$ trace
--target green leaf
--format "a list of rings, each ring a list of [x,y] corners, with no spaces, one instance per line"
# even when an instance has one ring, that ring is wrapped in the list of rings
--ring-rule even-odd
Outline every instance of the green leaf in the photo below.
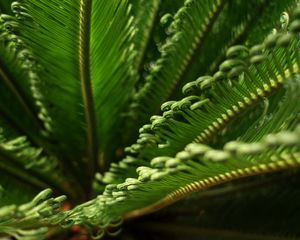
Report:
[[[31,79],[31,85],[35,87],[34,94],[37,104],[40,108],[40,117],[45,122],[45,126],[53,139],[58,142],[57,146],[64,157],[75,170],[76,174],[86,176],[80,170],[88,162],[89,169],[87,174],[91,177],[96,167],[100,153],[98,149],[99,145],[105,154],[114,148],[110,145],[113,136],[120,131],[120,122],[123,116],[116,114],[124,109],[128,100],[134,81],[132,81],[129,66],[131,60],[125,62],[126,58],[131,57],[126,44],[132,35],[131,22],[127,9],[126,1],[111,1],[100,3],[95,3],[90,1],[72,2],[53,1],[45,3],[41,2],[23,1],[22,3],[14,2],[13,9],[18,19],[16,23],[16,30],[31,51],[36,62],[42,66],[38,70],[36,65],[32,70]],[[88,160],[83,156],[88,152]],[[101,159],[101,168],[105,167]],[[86,150],[85,141],[89,142]],[[76,163],[71,159],[77,159]]]
[[[175,15],[172,23],[169,27],[169,31],[173,33],[166,41],[161,48],[161,57],[152,67],[150,75],[146,79],[145,84],[136,95],[139,111],[147,115],[156,113],[158,107],[157,101],[166,100],[172,89],[180,77],[186,66],[191,59],[192,54],[197,47],[197,45],[201,45],[207,34],[211,30],[214,23],[218,17],[226,2],[227,1],[216,1],[186,1],[184,7],[180,8]],[[165,66],[173,67],[171,71],[167,68]],[[177,49],[179,51],[173,51]],[[172,57],[176,55],[178,57]]]
[[[132,154],[138,154],[138,156],[147,158],[162,155],[166,155],[171,156],[181,149],[190,142],[210,142],[214,136],[218,136],[217,133],[225,128],[227,124],[247,110],[251,109],[264,99],[276,92],[280,89],[285,82],[296,80],[299,73],[298,56],[298,52],[291,52],[299,43],[297,38],[290,33],[282,35],[279,33],[274,35],[270,35],[265,41],[266,44],[270,39],[278,44],[273,48],[268,45],[258,45],[251,48],[249,55],[248,49],[243,46],[232,47],[227,51],[228,59],[221,64],[218,71],[212,76],[204,76],[188,84],[183,88],[183,92],[187,97],[175,102],[168,102],[162,105],[163,116],[154,116],[150,119],[152,123],[140,129],[140,136],[136,144],[134,144],[127,150]],[[288,39],[287,45],[281,46],[281,39]],[[234,54],[241,54],[240,56]]]
[[[139,119],[135,117],[141,123],[145,123],[150,114],[155,114],[159,113],[159,107],[162,98],[163,101],[172,100],[182,96],[181,89],[185,84],[195,79],[200,75],[211,74],[215,72],[217,67],[225,58],[226,49],[233,45],[246,43],[252,45],[261,41],[271,30],[274,25],[275,20],[278,20],[280,14],[284,9],[293,4],[293,1],[285,1],[278,4],[274,4],[270,1],[245,1],[225,2],[223,8],[218,17],[211,19],[210,26],[208,23],[206,31],[197,31],[201,28],[203,21],[193,21],[194,18],[199,19],[210,13],[206,9],[214,2],[207,3],[187,1],[186,6],[182,8],[174,15],[174,19],[170,25],[166,30],[170,35],[165,43],[162,47],[160,58],[151,64],[152,68],[145,78],[144,85],[138,93],[132,107],[133,115],[139,115]],[[204,9],[205,15],[201,13],[201,9]],[[249,38],[254,39],[248,42]],[[198,5],[198,12],[196,5]]]
[[[15,126],[25,134],[29,135],[36,143],[40,141],[37,136],[41,130],[41,124],[37,117],[37,110],[34,104],[34,100],[31,94],[29,82],[29,75],[27,70],[30,64],[29,62],[30,55],[21,40],[12,32],[11,28],[12,28],[11,21],[13,18],[7,15],[0,15],[0,84],[1,88],[0,89],[1,93],[0,110],[7,120],[12,122]]]
[[[268,0],[250,1],[203,0],[176,0],[172,1],[142,0],[73,1],[69,0],[19,0],[12,3],[13,17],[2,11],[0,17],[0,231],[17,239],[76,238],[85,233],[96,240],[106,235],[115,236],[121,232],[121,223],[125,220],[125,238],[139,239],[141,235],[147,239],[149,230],[159,237],[177,239],[183,236],[197,238],[276,239],[299,235],[297,209],[300,196],[297,190],[300,161],[300,108],[299,104],[300,78],[299,36],[300,26],[300,9],[292,10],[299,4],[297,0],[275,2]],[[133,221],[127,220],[153,213],[165,207],[164,212]],[[166,224],[152,228],[147,224],[158,219]],[[139,125],[154,113],[149,124]],[[62,207],[65,195],[71,199]],[[51,198],[49,188],[53,188],[55,197]],[[129,228],[139,228],[133,233],[128,233]],[[178,230],[167,229],[170,223]],[[139,127],[139,138],[133,143]],[[132,145],[122,151],[125,144]],[[47,188],[35,197],[40,190]],[[72,228],[66,231],[61,228]]]
[[[151,163],[151,167],[142,167],[137,168],[138,178],[127,178],[123,183],[107,185],[103,194],[92,200],[73,209],[67,219],[82,224],[99,224],[107,228],[111,222],[121,216],[127,219],[150,213],[156,211],[173,203],[192,193],[206,189],[223,183],[250,176],[287,170],[288,169],[299,168],[300,159],[299,144],[300,137],[299,126],[293,132],[280,132],[276,134],[266,136],[263,140],[254,143],[238,142],[228,142],[222,150],[212,148],[206,145],[200,144],[190,144],[186,146],[185,150],[178,153],[175,158],[163,156],[152,159]]]
[[[34,239],[38,240],[40,239],[44,239],[44,236],[48,229],[46,226],[54,223],[58,223],[64,219],[58,211],[61,204],[66,198],[65,196],[61,196],[53,198],[50,198],[52,192],[51,189],[45,189],[34,197],[30,202],[19,205],[12,205],[4,206],[0,208],[0,231],[7,234],[12,236],[17,239]]]

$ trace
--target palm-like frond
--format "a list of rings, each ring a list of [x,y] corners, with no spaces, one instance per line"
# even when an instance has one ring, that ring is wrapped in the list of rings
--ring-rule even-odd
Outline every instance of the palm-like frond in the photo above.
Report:
[[[41,239],[51,225],[68,228],[76,224],[82,225],[95,239],[108,234],[112,236],[119,234],[122,221],[153,213],[182,199],[187,200],[166,209],[167,221],[179,227],[176,234],[169,233],[169,224],[153,227],[149,226],[155,215],[139,222],[141,229],[152,230],[176,239],[187,232],[192,239],[202,236],[214,239],[220,237],[258,239],[276,239],[272,235],[300,234],[295,227],[296,214],[292,219],[293,226],[282,226],[282,234],[275,223],[268,226],[266,232],[257,227],[258,222],[245,226],[238,222],[245,199],[251,196],[250,207],[256,207],[261,197],[264,192],[269,200],[285,188],[283,196],[269,204],[270,208],[286,201],[290,205],[280,210],[287,219],[294,204],[291,196],[299,199],[294,187],[284,183],[288,179],[296,178],[300,164],[300,137],[299,72],[300,66],[299,47],[300,11],[295,0],[281,1],[277,3],[268,0],[254,1],[237,1],[217,0],[213,1],[177,0],[171,2],[154,0],[145,1],[127,0],[95,1],[89,0],[67,1],[55,0],[47,1],[20,0],[12,3],[11,8],[14,16],[8,15],[10,2],[0,3],[0,115],[0,231],[19,239]],[[188,218],[194,214],[183,204],[190,204],[197,209],[228,208],[219,218],[229,218],[224,226],[212,220],[216,212],[194,223]],[[67,194],[72,202],[65,204],[75,208],[63,212],[61,205],[65,198]],[[261,186],[269,182],[279,184],[271,187]],[[57,197],[49,198],[52,187]],[[228,197],[234,190],[241,195]],[[249,214],[249,219],[255,219],[254,213]],[[205,203],[205,198],[216,201]],[[124,145],[131,145],[123,150]]]
[[[104,138],[108,132],[116,131],[116,124],[120,122],[120,117],[116,117],[116,112],[123,109],[133,84],[124,58],[129,56],[126,52],[126,39],[130,38],[130,22],[120,20],[128,15],[125,1],[99,4],[92,6],[89,1],[85,2],[63,3],[57,0],[47,4],[40,2],[25,1],[24,3],[13,5],[13,10],[22,21],[16,22],[16,30],[31,50],[35,61],[45,67],[35,71],[31,75],[31,84],[35,86],[35,96],[37,104],[40,108],[40,115],[48,130],[55,138],[60,139],[59,147],[61,151],[70,153],[64,158],[73,159],[83,158],[85,151],[89,151],[90,168],[94,168],[98,160],[98,148],[100,144],[105,154],[108,148],[109,138]],[[79,168],[75,166],[74,159],[70,163],[79,174]],[[114,37],[116,39],[113,46],[106,47]],[[85,149],[85,136],[88,142],[88,149]],[[74,99],[83,100],[74,104]],[[82,165],[86,160],[78,160]],[[64,14],[57,10],[64,9]],[[92,15],[89,8],[93,9]],[[43,57],[47,52],[47,58]]]
[[[88,204],[74,209],[69,218],[78,223],[100,220],[99,224],[106,226],[112,221],[123,215],[125,219],[134,217],[156,211],[176,201],[193,192],[197,191],[229,181],[254,175],[292,168],[299,166],[299,127],[293,132],[282,132],[275,135],[270,135],[261,141],[255,143],[233,142],[229,142],[224,146],[223,150],[214,149],[206,145],[200,144],[191,144],[187,146],[184,151],[178,153],[175,158],[163,156],[152,159],[151,163],[151,167],[142,166],[137,168],[138,178],[127,178],[125,182],[118,184],[113,184],[107,185],[103,194]],[[83,218],[78,212],[86,212]],[[99,216],[95,218],[96,209]]]
[[[60,206],[60,203],[66,199],[66,196],[61,196],[54,198],[50,198],[52,192],[50,189],[46,189],[35,196],[30,202],[24,203],[18,206],[14,205],[7,206],[0,208],[0,214],[1,218],[0,223],[0,228],[1,232],[6,233],[18,239],[41,239],[48,230],[44,225],[50,222],[54,223],[58,221],[61,217],[59,213],[57,213]],[[32,226],[32,223],[39,223],[40,227],[35,229],[28,229],[28,226]]]
[[[220,70],[212,77],[207,76],[189,84],[183,90],[188,94],[192,90],[197,91],[197,86],[203,91],[212,91],[203,98],[195,96],[186,98],[180,101],[163,104],[163,108],[169,108],[162,118],[156,117],[151,125],[145,125],[141,130],[141,136],[137,143],[128,150],[137,157],[126,158],[117,165],[113,165],[101,181],[112,184],[106,186],[104,193],[89,208],[102,210],[99,217],[103,216],[101,224],[107,225],[107,219],[111,220],[138,207],[143,209],[129,213],[125,218],[143,214],[160,209],[193,191],[226,181],[259,173],[276,171],[289,165],[297,165],[297,156],[291,156],[284,164],[283,149],[281,145],[277,150],[277,142],[285,138],[284,135],[270,136],[263,142],[257,143],[264,136],[269,133],[285,129],[294,129],[299,122],[299,89],[297,52],[292,51],[297,44],[298,38],[293,36],[289,33],[284,34],[280,33],[266,37],[263,45],[254,46],[250,51],[249,60],[245,60],[245,54],[249,51],[243,46],[235,46],[228,50],[227,54],[230,58],[220,65]],[[244,134],[240,132],[240,138],[256,143],[248,144],[234,142],[225,144],[224,151],[216,150],[204,145],[188,145],[185,151],[177,153],[176,158],[171,158],[177,151],[183,149],[183,145],[195,140],[195,142],[205,142],[200,137],[196,138],[198,131],[202,129],[200,124],[211,125],[207,131],[203,130],[203,136],[207,138],[211,131],[215,131],[214,136],[220,129],[222,122],[227,126],[231,116],[236,118],[239,110],[246,111],[248,105],[249,109],[253,108],[252,103],[256,104],[270,98],[270,110],[272,117],[268,119],[268,111],[264,113],[261,118],[249,125]],[[193,111],[200,110],[208,101],[207,96],[215,100],[220,99],[219,104],[226,104],[222,106],[218,104],[204,108],[201,117],[192,115]],[[155,157],[151,163],[137,169],[137,175],[132,175],[131,169],[143,162],[139,158]],[[204,161],[198,167],[192,163],[188,164],[192,151]],[[233,160],[230,171],[226,168],[226,164],[221,164],[227,159]],[[219,163],[219,167],[211,165],[204,160],[209,159]],[[198,127],[192,127],[192,118],[199,123]],[[269,145],[272,150],[262,150],[264,144]],[[251,166],[239,159],[240,157],[248,159]],[[179,119],[186,122],[176,121],[175,113],[179,115]],[[232,153],[238,155],[236,164]],[[248,157],[255,154],[255,161]],[[109,212],[106,212],[106,205],[110,205]],[[245,69],[247,61],[249,61],[249,69]],[[271,102],[275,97],[277,106]],[[244,170],[233,168],[244,166]],[[262,162],[259,161],[259,155],[264,152],[261,157]],[[280,66],[276,71],[272,66]],[[294,137],[294,145],[299,141]],[[184,136],[192,137],[185,141]],[[182,172],[182,176],[178,176],[177,172]],[[176,148],[176,143],[183,144]],[[210,172],[216,178],[209,176]],[[219,115],[218,110],[224,113]],[[124,210],[121,206],[124,201]],[[291,26],[296,26],[294,21]],[[243,57],[242,62],[238,57]],[[258,131],[252,129],[258,127]],[[242,150],[236,150],[241,146]],[[292,140],[291,136],[286,138]],[[274,150],[274,155],[270,153]],[[164,152],[165,148],[169,149]],[[255,91],[251,93],[251,89]],[[84,219],[88,219],[87,215]]]
[[[34,105],[34,101],[30,91],[29,78],[27,71],[28,66],[29,68],[29,63],[24,61],[27,56],[27,50],[12,31],[12,26],[10,23],[13,18],[7,15],[1,15],[0,21],[1,25],[0,31],[1,37],[0,42],[1,46],[0,51],[0,65],[1,89],[0,87],[1,95],[1,118],[12,124],[18,130],[31,137],[34,141],[38,142],[39,141],[36,136],[38,135],[38,130],[41,125],[36,116],[37,111]],[[5,104],[11,101],[11,105]],[[23,118],[22,122],[18,121]]]
[[[245,124],[240,124],[240,130],[236,135],[225,132],[233,127],[227,127],[235,118],[243,119],[243,116],[248,115],[254,107],[265,101],[269,101],[277,91],[279,93],[276,102],[280,102],[281,91],[283,85],[298,74],[297,58],[297,53],[290,54],[298,44],[297,38],[293,39],[290,34],[282,35],[279,33],[274,35],[270,35],[266,38],[265,43],[267,47],[260,45],[255,46],[249,50],[243,46],[235,46],[229,49],[227,53],[228,57],[220,66],[220,70],[212,76],[205,76],[198,79],[185,85],[183,89],[183,93],[188,96],[179,101],[168,101],[162,105],[162,111],[164,111],[162,116],[153,116],[151,119],[152,123],[145,125],[140,130],[140,136],[136,143],[127,149],[136,159],[150,159],[157,156],[163,155],[172,156],[182,149],[191,141],[205,143],[215,144],[214,138],[219,137],[218,133],[223,129],[222,138],[224,142],[232,139],[225,138],[227,134],[233,139],[239,137],[243,132],[253,128],[250,123],[247,117]],[[297,94],[298,87],[286,87],[291,89],[285,98],[285,105],[278,115],[278,119],[272,118],[277,125],[277,127],[268,122],[268,128],[273,130],[280,129],[289,125],[282,116],[284,110],[289,116],[292,112],[296,113],[287,118],[295,123],[299,122],[297,102],[299,101]],[[113,178],[111,173],[104,175],[104,182],[109,183]],[[280,46],[282,39],[286,39],[291,41],[289,46]],[[275,47],[268,48],[268,42],[275,44],[277,40],[279,44]],[[294,101],[295,105],[289,103],[290,96],[295,96]],[[262,118],[266,117],[266,113],[261,112]],[[130,159],[125,159],[125,166]],[[262,131],[261,136],[267,133]],[[120,175],[118,171],[114,170],[117,174]],[[279,63],[280,67],[275,68]],[[259,116],[255,114],[254,118]]]
[[[196,1],[186,1],[185,6],[179,9],[175,15],[167,15],[162,18],[162,22],[167,21],[168,17],[174,19],[167,28],[169,35],[166,41],[161,48],[161,56],[151,66],[150,72],[145,78],[145,82],[137,94],[135,104],[133,104],[133,111],[139,116],[139,120],[142,124],[153,114],[158,114],[162,98],[165,101],[181,95],[180,90],[184,84],[195,79],[198,75],[204,75],[208,73],[215,72],[216,68],[225,57],[225,51],[231,46],[237,44],[246,43],[252,45],[261,41],[271,30],[282,11],[288,6],[294,3],[286,1],[277,4],[273,4],[269,1],[253,1],[232,3],[231,1],[209,1],[208,3]],[[257,18],[257,12],[262,13],[262,18]]]

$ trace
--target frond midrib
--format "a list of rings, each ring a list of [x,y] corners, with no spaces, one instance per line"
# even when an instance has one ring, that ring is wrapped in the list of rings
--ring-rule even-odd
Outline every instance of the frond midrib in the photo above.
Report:
[[[282,156],[280,160],[268,163],[264,163],[244,168],[236,169],[229,172],[225,172],[214,176],[190,183],[176,190],[157,202],[144,208],[136,210],[127,213],[122,217],[126,220],[139,217],[150,214],[168,206],[196,192],[200,191],[232,181],[239,179],[262,174],[267,174],[271,173],[285,170],[290,169],[300,168],[300,156],[299,152],[294,154],[288,154],[283,158]]]
[[[88,157],[89,161],[88,163],[90,180],[92,178],[96,168],[98,151],[97,134],[96,130],[97,128],[96,119],[92,89],[90,71],[90,40],[91,22],[92,0],[81,0],[80,5],[80,14],[79,53],[80,79],[81,83],[82,97],[83,99],[85,116],[87,128],[87,136],[88,142],[87,146],[88,150]]]
[[[292,68],[294,70],[291,74],[290,69],[286,69],[284,73],[284,77],[277,75],[277,79],[271,79],[275,81],[276,81],[276,85],[271,86],[271,84],[268,89],[259,89],[261,90],[260,94],[256,94],[256,98],[249,102],[244,102],[245,106],[242,107],[241,108],[237,102],[230,110],[236,113],[232,116],[226,114],[228,119],[221,119],[225,122],[222,124],[216,120],[210,125],[208,126],[206,130],[210,129],[210,128],[215,130],[210,132],[210,134],[204,134],[205,130],[194,139],[193,142],[201,143],[205,143],[219,131],[226,126],[227,123],[230,122],[240,114],[249,108],[253,108],[259,101],[259,99],[262,99],[269,96],[275,92],[281,87],[282,87],[283,83],[293,75],[298,73],[299,69],[297,63],[295,63]],[[221,115],[220,118],[222,118]]]

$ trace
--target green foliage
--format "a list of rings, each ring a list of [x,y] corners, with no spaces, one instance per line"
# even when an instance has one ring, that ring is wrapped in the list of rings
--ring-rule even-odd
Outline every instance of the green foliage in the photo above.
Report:
[[[181,239],[184,235],[192,239],[297,239],[300,235],[298,220],[300,215],[297,209],[300,196],[297,188],[300,163],[300,37],[300,8],[297,0],[276,1],[188,0],[161,1],[157,0],[75,0],[37,0],[17,0],[0,2],[0,234],[9,235],[17,239],[68,239],[76,236],[74,225],[80,225],[80,234],[87,234],[95,240],[107,235],[128,239],[141,239],[140,231],[149,232],[143,239],[152,239],[152,233],[159,239]],[[124,221],[124,234],[119,234]],[[62,230],[72,228],[74,232]]]

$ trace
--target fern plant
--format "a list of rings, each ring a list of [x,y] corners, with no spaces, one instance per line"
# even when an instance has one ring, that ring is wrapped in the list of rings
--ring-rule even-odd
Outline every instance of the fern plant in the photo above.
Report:
[[[27,239],[94,239],[115,237],[126,239],[298,239],[300,235],[299,217],[300,117],[300,37],[300,8],[297,0],[174,0],[170,1],[150,0],[0,0],[0,238]]]

